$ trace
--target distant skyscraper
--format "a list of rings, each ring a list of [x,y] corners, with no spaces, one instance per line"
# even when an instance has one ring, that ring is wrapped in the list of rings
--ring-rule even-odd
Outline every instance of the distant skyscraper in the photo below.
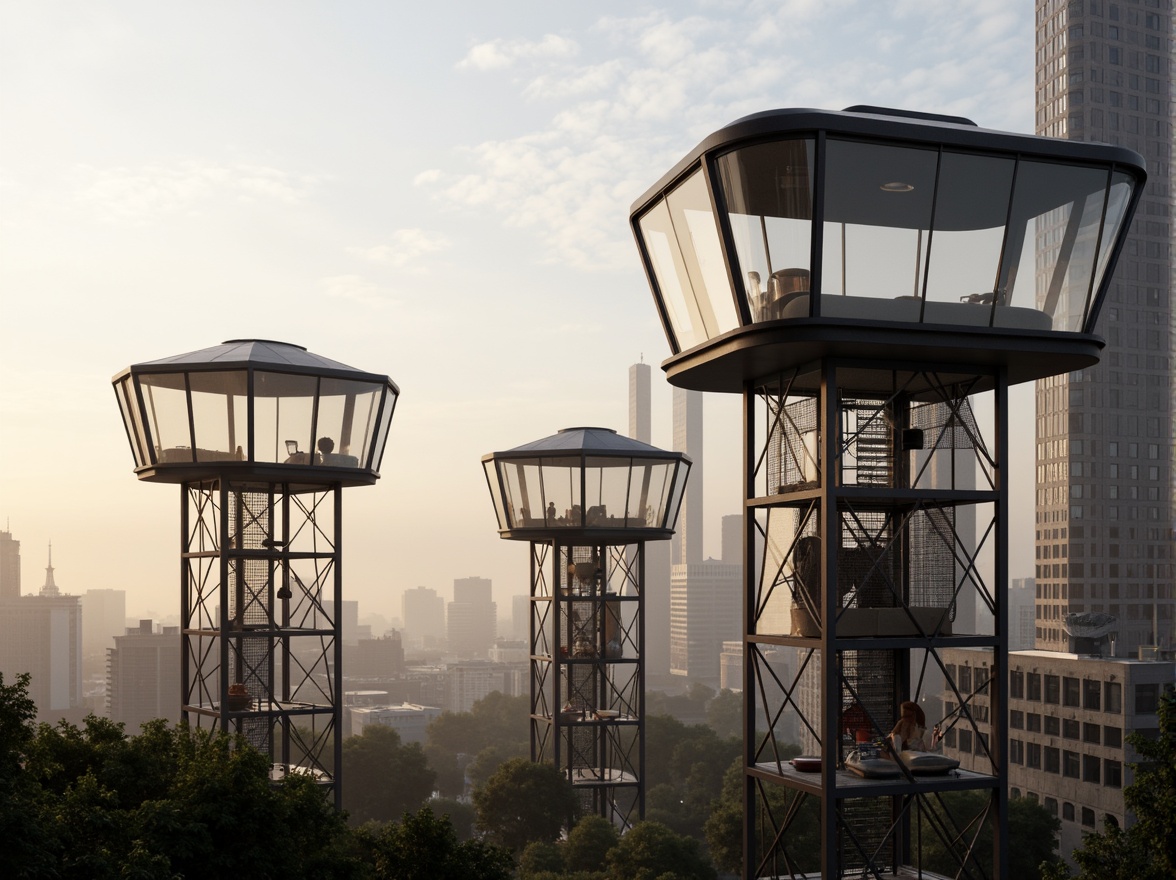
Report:
[[[156,633],[151,620],[143,620],[136,629],[124,628],[125,632],[114,639],[114,646],[108,650],[107,683],[107,713],[113,721],[125,723],[128,733],[138,733],[141,724],[160,717],[174,723],[179,721],[181,696],[179,628],[166,626]]]
[[[415,647],[434,648],[441,647],[446,636],[444,599],[433,589],[421,586],[403,591],[402,597],[402,615],[406,637],[409,644]]]
[[[645,543],[645,642],[644,671],[647,678],[654,681],[670,676],[670,619],[671,567],[672,549],[676,544],[676,538],[670,542],[654,541]],[[629,438],[651,444],[651,367],[643,362],[629,366]],[[681,518],[676,529],[683,528]],[[699,472],[692,473],[692,482]]]
[[[492,583],[490,579],[475,577],[454,579],[454,600],[448,605],[446,622],[449,652],[464,658],[486,658],[497,634],[497,607],[492,598]]]
[[[46,581],[38,595],[0,598],[0,670],[8,682],[25,671],[31,675],[29,694],[37,707],[39,720],[47,721],[63,718],[80,723],[83,714],[81,659],[81,608],[78,596],[62,595],[55,582],[51,559],[46,571]]]
[[[18,598],[21,594],[20,542],[13,539],[11,532],[3,529],[0,533],[0,600]]]
[[[115,638],[125,634],[127,628],[126,611],[126,591],[113,589],[93,589],[81,594],[83,674],[86,678],[105,677],[107,670],[107,651],[115,646]]]
[[[651,443],[651,366],[641,362],[630,366],[629,371],[629,437],[648,444]]]
[[[743,560],[743,514],[732,514],[723,516],[721,522],[722,533],[721,538],[721,558],[724,563],[742,566]]]
[[[1100,611],[1118,617],[1116,656],[1134,656],[1140,644],[1172,649],[1175,600],[1173,589],[1173,390],[1174,338],[1172,233],[1173,195],[1171,172],[1173,137],[1172,0],[1119,0],[1115,2],[1036,0],[1036,126],[1038,134],[1127,146],[1145,156],[1149,178],[1097,327],[1109,344],[1100,364],[1037,383],[1036,648],[1071,651],[1066,614]],[[1040,246],[1065,246],[1060,230],[1042,230]]]
[[[678,521],[678,526],[672,541],[674,565],[695,564],[703,562],[703,397],[701,392],[674,387],[673,392],[673,450],[686,453],[693,463]]]
[[[671,579],[670,640],[670,673],[716,688],[720,686],[722,643],[740,638],[742,602],[742,566],[709,560],[703,563],[673,566]]]
[[[1009,651],[1020,651],[1033,649],[1035,645],[1035,578],[1016,578],[1010,580],[1010,587],[1008,595],[1008,623],[1007,630],[1009,642]]]

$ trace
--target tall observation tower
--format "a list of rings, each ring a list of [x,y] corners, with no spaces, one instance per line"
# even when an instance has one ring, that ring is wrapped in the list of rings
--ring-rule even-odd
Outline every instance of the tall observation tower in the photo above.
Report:
[[[663,364],[672,385],[743,395],[745,531],[744,599],[745,799],[744,877],[923,877],[925,847],[938,840],[961,876],[1007,878],[1006,630],[1009,386],[1087,368],[1098,362],[1104,341],[1094,334],[1095,321],[1145,177],[1142,158],[1128,149],[983,130],[965,119],[855,106],[844,112],[777,110],[746,117],[710,135],[634,204],[632,225],[672,353]],[[928,717],[914,749],[887,741],[906,703],[922,704],[931,680],[954,696],[951,717]],[[976,771],[953,770],[933,750],[931,726],[968,731],[980,758]],[[786,761],[778,732],[795,725],[810,760]],[[940,657],[948,647],[971,648],[977,661],[959,669]],[[798,829],[814,822],[820,829],[820,848],[801,846]],[[971,697],[986,693],[993,717],[973,711]],[[790,653],[787,671],[773,659]],[[987,830],[993,849],[979,851]]]
[[[291,344],[261,340],[232,340],[215,347],[131,366],[113,379],[139,479],[181,486],[181,716],[194,727],[214,727],[239,733],[272,760],[274,779],[290,772],[309,773],[333,790],[336,805],[340,805],[342,657],[342,488],[375,483],[399,389],[387,376],[364,373]]]
[[[623,830],[645,815],[644,601],[645,597],[645,542],[671,539],[691,463],[684,454],[664,451],[603,428],[577,427],[506,451],[486,455],[482,459],[502,538],[530,542],[531,760],[553,763],[574,785],[585,811],[606,817]]]

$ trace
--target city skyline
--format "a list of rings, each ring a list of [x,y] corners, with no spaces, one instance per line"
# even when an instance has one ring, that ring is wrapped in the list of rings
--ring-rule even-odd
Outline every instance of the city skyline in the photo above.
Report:
[[[402,590],[424,585],[446,594],[454,578],[490,577],[500,608],[526,589],[518,548],[499,540],[480,468],[480,455],[574,424],[626,428],[625,369],[640,357],[656,367],[667,353],[625,219],[630,202],[656,174],[706,132],[748,113],[779,106],[843,107],[863,102],[969,116],[985,127],[1032,131],[1032,8],[1019,0],[959,8],[910,0],[886,10],[864,2],[810,3],[665,6],[604,3],[589,9],[526,11],[466,5],[460,17],[432,8],[336,11],[296,4],[277,18],[261,10],[96,10],[80,3],[41,8],[4,3],[0,76],[5,83],[0,274],[6,333],[0,351],[0,513],[31,559],[52,540],[61,581],[74,590],[126,588],[129,616],[165,618],[178,608],[174,491],[138,486],[109,379],[126,365],[251,336],[291,341],[360,369],[386,373],[403,389],[378,485],[347,501],[345,594],[370,612],[396,617]],[[707,437],[705,557],[719,557],[720,517],[739,509],[738,438],[713,430]],[[661,377],[652,383],[652,444],[670,447],[669,388]],[[1032,573],[1031,502],[1014,550],[1014,575]],[[707,422],[731,425],[738,400],[711,399]],[[1022,485],[1032,472],[1032,436],[1020,438]]]

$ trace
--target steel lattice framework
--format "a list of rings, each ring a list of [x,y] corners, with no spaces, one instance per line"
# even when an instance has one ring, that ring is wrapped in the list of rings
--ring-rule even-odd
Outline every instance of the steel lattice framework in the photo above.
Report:
[[[333,786],[341,759],[341,622],[335,610],[341,607],[341,486],[294,491],[287,485],[233,482],[227,479],[184,484],[181,517],[184,538],[181,550],[183,719],[195,727],[214,727],[239,734],[272,760],[275,779],[289,772],[309,773],[323,784]]]
[[[819,867],[824,876],[895,877],[922,870],[921,852],[933,841],[956,862],[960,877],[991,877],[991,852],[977,849],[978,840],[992,840],[998,855],[1004,850],[998,818],[1007,807],[1007,768],[996,744],[1004,742],[1004,690],[997,685],[1007,649],[1002,608],[1007,493],[997,450],[1007,448],[1004,421],[991,413],[981,426],[972,402],[978,389],[995,390],[998,413],[1008,388],[999,371],[938,371],[914,365],[876,364],[872,382],[863,380],[871,364],[831,359],[748,387],[746,401],[748,540],[746,703],[746,847],[748,877],[799,877]],[[894,779],[861,779],[844,764],[860,741],[881,741],[891,729],[903,699],[925,704],[943,691],[953,693],[962,709],[952,724],[970,729],[988,758],[986,770],[925,777],[898,761]],[[962,688],[940,655],[949,647],[968,648],[982,655],[990,678]],[[802,773],[788,761],[779,744],[796,739],[821,760],[821,773]],[[806,822],[821,827],[822,852],[796,851],[795,835]],[[968,710],[972,695],[984,692],[994,702],[990,728]],[[981,803],[957,797],[964,790],[982,793]],[[978,621],[956,609],[974,606],[980,611]]]
[[[644,543],[629,545],[542,543],[531,543],[531,756],[533,761],[554,763],[578,790],[584,810],[604,817],[625,829],[645,815],[644,622],[643,611]]]

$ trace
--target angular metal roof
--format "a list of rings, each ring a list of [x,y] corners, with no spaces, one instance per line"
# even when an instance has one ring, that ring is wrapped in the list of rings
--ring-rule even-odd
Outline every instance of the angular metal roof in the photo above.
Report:
[[[214,363],[220,366],[238,366],[247,364],[291,366],[323,370],[361,372],[352,367],[310,352],[304,347],[279,341],[256,339],[235,339],[209,348],[167,357],[137,365],[141,367],[152,366],[188,366]]]
[[[569,427],[561,430],[555,434],[487,457],[508,457],[514,454],[533,454],[567,453],[587,455],[599,454],[610,455],[629,455],[645,457],[686,457],[678,453],[670,452],[619,434],[615,430],[601,427]]]

